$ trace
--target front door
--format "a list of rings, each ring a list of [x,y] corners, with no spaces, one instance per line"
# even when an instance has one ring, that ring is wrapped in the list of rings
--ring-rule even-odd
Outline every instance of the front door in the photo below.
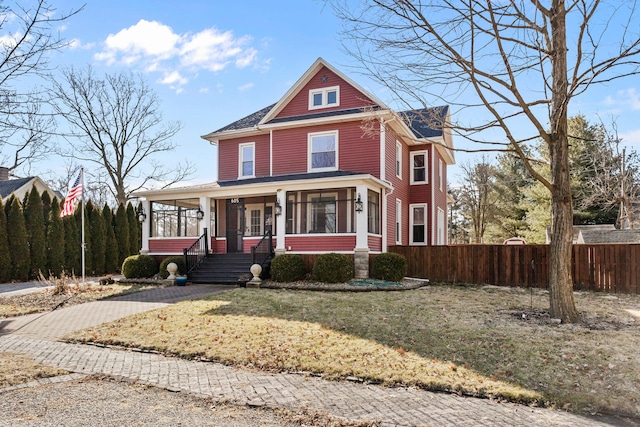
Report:
[[[243,253],[243,239],[245,224],[245,215],[244,200],[239,198],[227,199],[226,231],[227,249],[227,253]]]

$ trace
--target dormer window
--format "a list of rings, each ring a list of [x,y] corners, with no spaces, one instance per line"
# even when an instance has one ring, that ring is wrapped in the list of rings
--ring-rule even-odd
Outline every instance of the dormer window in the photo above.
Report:
[[[340,105],[339,86],[330,87],[318,89],[313,89],[309,91],[309,110],[331,107]]]

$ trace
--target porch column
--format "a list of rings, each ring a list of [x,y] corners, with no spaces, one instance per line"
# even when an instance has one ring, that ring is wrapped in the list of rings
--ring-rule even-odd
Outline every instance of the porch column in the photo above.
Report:
[[[368,235],[368,196],[367,187],[364,185],[356,185],[356,198],[360,197],[363,207],[362,212],[355,212],[356,218],[356,246],[354,249],[354,272],[356,278],[368,278],[369,274],[369,258]]]
[[[210,206],[210,202],[209,197],[203,196],[199,196],[199,203],[200,207],[204,213],[203,219],[199,223],[199,233],[201,236],[204,231],[204,227],[210,229],[210,221],[211,217]]]
[[[286,190],[282,189],[278,189],[276,193],[276,200],[279,201],[281,208],[281,214],[276,217],[276,228],[277,232],[276,241],[276,250],[275,248],[276,255],[278,255],[286,253],[285,239],[286,227],[286,218],[287,214],[286,209],[287,209]]]
[[[142,200],[142,210],[146,213],[146,217],[144,221],[143,221],[141,225],[142,239],[141,238],[142,246],[139,253],[144,254],[149,253],[149,248],[150,226],[152,213],[150,209],[150,202],[147,200]]]

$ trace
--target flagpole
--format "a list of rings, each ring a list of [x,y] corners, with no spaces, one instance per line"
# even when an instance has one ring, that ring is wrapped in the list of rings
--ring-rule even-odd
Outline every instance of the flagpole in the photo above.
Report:
[[[81,232],[82,240],[82,285],[85,286],[85,219],[84,214],[85,210],[84,183],[84,170],[85,169],[81,168],[81,174],[82,196],[81,202],[82,234]]]

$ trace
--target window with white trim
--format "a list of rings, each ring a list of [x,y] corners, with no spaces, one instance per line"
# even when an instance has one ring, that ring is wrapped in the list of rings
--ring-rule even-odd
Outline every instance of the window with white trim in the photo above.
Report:
[[[248,178],[255,177],[255,143],[244,143],[239,145],[239,178]]]
[[[400,199],[396,199],[396,210],[395,215],[396,213],[395,226],[396,240],[396,244],[401,245],[402,245],[402,226],[401,228],[402,220],[402,204]]]
[[[427,243],[426,239],[427,233],[426,220],[427,208],[427,204],[412,204],[410,207],[410,244],[415,245],[424,245]]]
[[[271,204],[266,205],[262,204],[249,204],[245,206],[245,226],[244,235],[247,237],[263,236],[267,230],[272,230],[273,222],[273,205]]]
[[[438,160],[439,164],[439,187],[440,191],[443,191],[443,176],[444,170],[442,158]]]
[[[309,110],[331,107],[338,106],[340,105],[340,97],[339,86],[334,86],[332,87],[323,88],[317,89],[311,89],[309,92]]]
[[[310,133],[308,136],[308,171],[323,171],[338,170],[338,131],[329,131],[331,132]]]
[[[424,184],[428,183],[428,155],[426,150],[424,151],[417,151],[411,152],[411,184]]]
[[[402,144],[398,141],[396,141],[396,176],[401,179],[402,179]]]
[[[368,232],[374,234],[380,234],[380,200],[379,193],[375,192],[371,190],[368,190],[367,204],[368,206],[367,212],[368,216]]]

